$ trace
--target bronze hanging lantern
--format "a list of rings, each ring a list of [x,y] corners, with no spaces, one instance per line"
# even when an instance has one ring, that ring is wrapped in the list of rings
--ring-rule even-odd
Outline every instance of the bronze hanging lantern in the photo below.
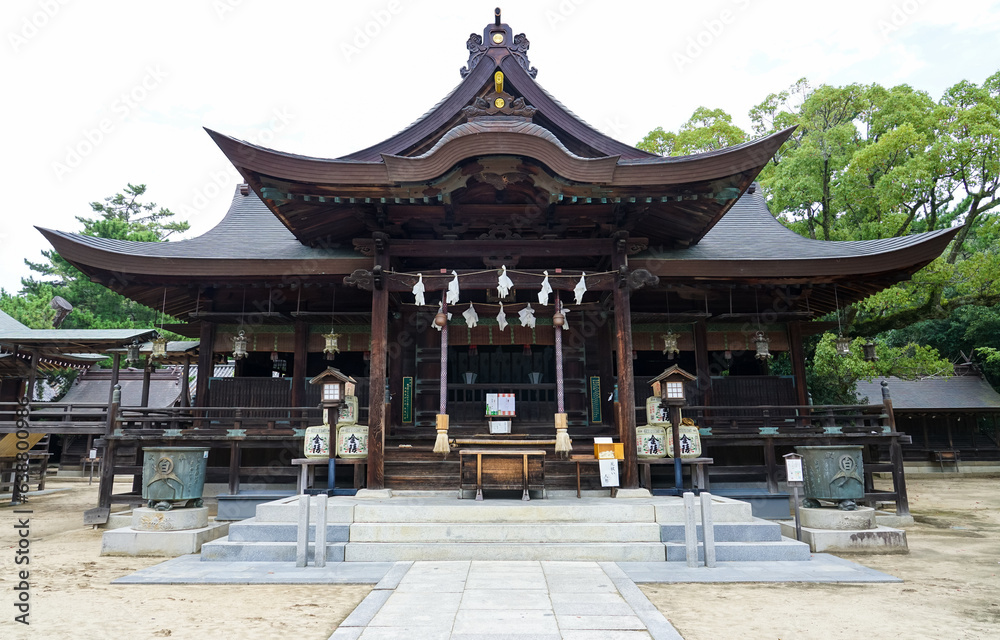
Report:
[[[140,356],[140,346],[137,339],[134,339],[130,344],[124,345],[126,349],[126,363],[130,365],[134,365],[138,364]]]
[[[879,360],[879,359],[876,353],[876,346],[874,342],[870,340],[863,344],[863,348],[864,360],[870,362],[874,362]]]
[[[244,330],[241,329],[236,336],[232,337],[233,343],[233,355],[234,359],[239,360],[246,357],[248,355],[247,348],[247,338]]]
[[[851,353],[851,339],[843,334],[838,334],[835,345],[837,354],[841,356],[849,356]]]
[[[756,351],[755,357],[759,360],[767,360],[772,358],[773,356],[769,351],[769,339],[763,331],[757,331],[754,337],[754,340]]]
[[[167,350],[167,339],[161,335],[157,335],[157,337],[153,339],[151,357],[154,358],[161,358],[166,356]],[[138,361],[138,356],[135,360]]]
[[[334,359],[335,355],[340,352],[339,343],[340,334],[336,333],[332,333],[328,334],[322,334],[325,342],[324,347],[324,352],[326,359],[330,360]]]
[[[680,336],[676,333],[670,332],[670,333],[660,335],[664,342],[663,354],[667,355],[668,359],[672,360],[679,351],[678,340]]]
[[[553,316],[553,326],[557,328],[562,328],[565,324],[565,316],[560,309],[555,312]]]

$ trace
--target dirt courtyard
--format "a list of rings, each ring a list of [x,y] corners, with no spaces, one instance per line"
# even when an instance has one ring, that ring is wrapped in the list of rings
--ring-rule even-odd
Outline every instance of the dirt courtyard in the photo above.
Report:
[[[854,640],[865,637],[887,639],[1000,639],[1000,476],[963,476],[952,474],[906,478],[911,510],[916,523],[906,528],[910,553],[905,555],[862,555],[842,556],[904,580],[902,584],[714,584],[641,585],[642,590],[687,640],[751,639]]]
[[[1000,638],[1000,477],[946,475],[908,479],[911,509],[918,523],[908,529],[909,555],[857,556],[850,559],[905,580],[903,584],[722,584],[642,585],[642,589],[687,640],[750,639],[855,639],[869,635],[881,638]],[[366,585],[242,586],[110,585],[112,580],[164,560],[159,558],[112,558],[99,556],[101,531],[82,525],[82,511],[95,505],[97,486],[73,479],[49,479],[48,488],[61,491],[30,498],[30,514],[15,514],[12,506],[0,506],[0,592],[0,638],[74,638],[83,640],[121,636],[133,638],[242,638],[293,637],[303,640],[325,640],[371,589]],[[24,568],[30,570],[30,627],[15,622],[14,589]],[[15,565],[18,518],[30,517],[30,565]]]

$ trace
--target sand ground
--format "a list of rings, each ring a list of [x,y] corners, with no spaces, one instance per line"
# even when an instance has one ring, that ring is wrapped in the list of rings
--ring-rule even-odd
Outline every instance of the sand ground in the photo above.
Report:
[[[911,509],[918,523],[908,529],[909,555],[856,556],[851,559],[906,580],[901,584],[843,585],[832,584],[642,585],[642,589],[687,640],[756,639],[924,638],[999,638],[1000,628],[1000,476],[909,478]],[[158,558],[112,558],[99,556],[101,531],[82,525],[82,512],[96,503],[96,485],[70,479],[49,481],[48,487],[63,491],[31,498],[30,548],[31,626],[15,623],[12,590],[19,580],[15,572],[26,567],[14,564],[17,516],[11,507],[0,507],[0,626],[0,639],[36,638],[246,638],[289,637],[325,640],[371,589],[365,585],[253,586],[215,586],[110,585],[111,580],[162,561]]]
[[[902,584],[773,584],[717,585],[710,584],[642,585],[642,590],[687,640],[751,639],[852,640],[867,637],[887,639],[1000,639],[1000,477],[953,475],[907,478],[910,507],[916,523],[906,529],[910,554],[842,556],[905,580]]]

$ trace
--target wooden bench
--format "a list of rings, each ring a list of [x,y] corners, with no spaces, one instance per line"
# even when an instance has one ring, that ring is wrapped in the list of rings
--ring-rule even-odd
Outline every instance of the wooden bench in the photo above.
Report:
[[[688,465],[693,467],[691,473],[693,489],[697,492],[710,490],[709,476],[707,466],[713,464],[714,458],[681,458],[682,465]],[[652,492],[653,488],[651,482],[651,465],[674,465],[674,458],[641,458],[637,461],[640,468],[641,484]]]
[[[519,489],[523,491],[522,500],[530,500],[529,489],[542,490],[544,498],[544,466],[545,450],[497,449],[467,449],[459,451],[460,477],[459,499],[462,499],[462,490],[475,488],[477,492],[475,500],[483,500],[482,489]]]
[[[315,470],[317,465],[328,466],[329,458],[298,458],[292,460],[292,465],[300,465],[297,487],[297,493],[302,494],[308,489],[313,487],[315,480]],[[365,485],[367,458],[336,458],[336,465],[346,464],[354,466],[354,488],[359,489]]]

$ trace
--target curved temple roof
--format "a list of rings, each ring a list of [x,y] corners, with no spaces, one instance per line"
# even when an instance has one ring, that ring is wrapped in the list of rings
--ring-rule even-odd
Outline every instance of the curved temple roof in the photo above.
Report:
[[[597,246],[622,229],[647,249],[629,262],[671,281],[738,283],[842,283],[841,302],[853,301],[905,278],[940,254],[956,232],[952,230],[874,241],[828,242],[805,239],[782,226],[768,211],[763,195],[747,188],[793,130],[789,129],[727,149],[681,157],[657,157],[609,138],[575,116],[540,87],[527,60],[528,39],[514,35],[508,26],[491,24],[469,39],[470,60],[457,89],[405,130],[364,150],[336,159],[315,158],[268,149],[207,131],[253,189],[238,189],[227,215],[216,227],[198,238],[166,243],[135,243],[39,229],[62,256],[92,277],[138,301],[159,307],[164,286],[209,286],[214,282],[282,282],[292,277],[334,282],[357,269],[371,269],[371,258],[353,250],[352,241],[384,232],[392,240],[419,238],[445,244],[470,240],[511,248],[517,243],[564,243],[565,247]],[[167,310],[174,315],[194,310],[196,294],[172,291]],[[507,221],[518,239],[492,242]],[[833,302],[818,301],[813,311],[833,309]]]

